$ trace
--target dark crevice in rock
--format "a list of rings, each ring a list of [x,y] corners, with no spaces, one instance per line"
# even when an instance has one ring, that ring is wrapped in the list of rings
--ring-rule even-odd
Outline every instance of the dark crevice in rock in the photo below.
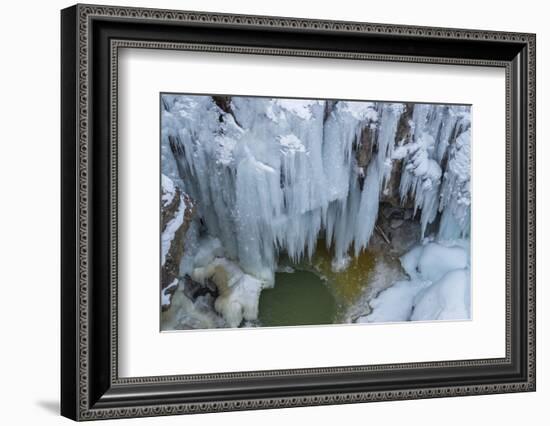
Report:
[[[366,169],[373,156],[376,152],[376,145],[377,131],[375,126],[366,125],[362,129],[359,138],[356,142],[355,147],[355,158],[359,172],[358,179],[360,189],[363,190],[366,173]]]
[[[202,296],[211,295],[214,299],[218,297],[219,291],[215,283],[210,279],[206,279],[204,285],[198,282],[193,280],[189,275],[184,275],[184,285],[183,292],[190,300],[195,301],[198,297]]]
[[[326,100],[323,115],[323,125],[327,121],[335,107],[338,102],[337,100]]]
[[[232,116],[235,122],[238,126],[243,128],[237,119],[233,110],[231,101],[232,97],[230,96],[211,96],[214,102],[223,112]],[[223,120],[223,115],[220,115],[219,119],[221,123]]]
[[[174,156],[177,158],[183,157],[185,153],[184,147],[183,145],[177,136],[169,135],[168,138],[170,146],[170,148]]]
[[[386,182],[384,187],[381,193],[380,202],[384,203],[388,203],[396,207],[401,206],[402,204],[400,193],[400,185],[403,167],[403,160],[394,160],[392,163],[392,167],[389,178]],[[411,125],[414,109],[414,103],[406,103],[404,106],[404,110],[398,122],[394,143],[395,147],[405,145],[411,143],[413,131]],[[408,208],[412,207],[412,199],[411,201],[408,196],[404,202],[406,207]]]

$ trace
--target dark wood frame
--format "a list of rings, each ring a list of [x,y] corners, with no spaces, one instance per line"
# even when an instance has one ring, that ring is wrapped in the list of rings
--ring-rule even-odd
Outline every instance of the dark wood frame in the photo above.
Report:
[[[77,5],[61,11],[62,89],[61,145],[62,177],[61,390],[61,414],[76,420],[283,407],[510,392],[535,391],[535,35],[527,34],[297,19],[83,5]],[[117,364],[117,152],[116,148],[117,86],[117,51],[122,47],[195,50],[373,60],[491,66],[506,68],[507,137],[506,180],[506,297],[507,337],[505,358],[372,366],[356,366],[183,376],[119,378]]]

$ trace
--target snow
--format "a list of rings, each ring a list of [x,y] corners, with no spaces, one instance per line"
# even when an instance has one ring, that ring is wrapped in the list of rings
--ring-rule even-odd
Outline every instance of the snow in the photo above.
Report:
[[[466,320],[470,318],[470,287],[469,270],[465,269],[457,269],[447,273],[440,279],[430,286],[418,293],[414,302],[414,310],[410,318],[412,321],[433,320]]]
[[[306,152],[305,146],[303,144],[294,134],[291,134],[280,137],[281,153],[284,155],[288,155],[293,153],[302,152]]]
[[[358,318],[357,322],[389,322],[443,320],[465,320],[470,319],[470,272],[466,247],[470,242],[462,241],[453,246],[432,242],[416,246],[400,258],[403,268],[411,278],[406,281],[400,280],[378,294],[375,298],[370,301],[371,313]]]
[[[424,281],[398,281],[389,288],[381,292],[379,296],[371,301],[370,305],[373,310],[373,312],[367,316],[360,317],[357,322],[363,323],[370,322],[401,322],[410,320],[415,298],[419,292],[431,283]]]
[[[361,121],[365,120],[367,121],[374,122],[378,120],[378,114],[375,103],[371,102],[349,101],[345,101],[347,102],[342,102],[344,111],[348,112],[357,120]]]
[[[161,290],[161,306],[169,306],[171,302],[172,295],[174,291],[173,289],[178,286],[178,280],[177,278],[172,281],[172,283],[165,288]]]
[[[284,99],[278,99],[274,101],[279,107],[285,110],[294,114],[299,117],[303,120],[308,120],[312,118],[310,107],[319,102],[314,100]]]
[[[177,211],[175,215],[166,225],[161,235],[161,265],[164,265],[169,250],[173,239],[175,235],[178,230],[182,225],[184,221],[184,215],[186,207],[184,198],[180,196],[180,202]]]
[[[400,259],[401,265],[406,273],[408,274],[411,279],[415,279],[419,278],[419,271],[417,268],[420,258],[423,254],[424,248],[422,245],[419,245],[414,247],[406,253],[402,255]]]
[[[449,271],[457,269],[463,269],[468,267],[468,260],[469,256],[465,249],[459,246],[454,246],[448,247],[442,244],[432,242],[422,246],[422,252],[418,259],[417,268],[419,272],[419,276],[425,279],[433,282],[437,281]]]
[[[162,207],[166,207],[172,203],[174,197],[176,192],[176,188],[173,181],[169,177],[164,174],[161,174],[162,199]]]

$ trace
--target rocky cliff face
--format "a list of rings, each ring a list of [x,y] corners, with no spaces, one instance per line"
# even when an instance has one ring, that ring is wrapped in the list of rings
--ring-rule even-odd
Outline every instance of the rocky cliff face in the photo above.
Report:
[[[170,307],[172,296],[179,286],[180,278],[180,265],[185,249],[185,236],[195,212],[194,204],[190,197],[179,189],[171,179],[162,174],[161,213],[161,284],[162,306],[165,311]]]

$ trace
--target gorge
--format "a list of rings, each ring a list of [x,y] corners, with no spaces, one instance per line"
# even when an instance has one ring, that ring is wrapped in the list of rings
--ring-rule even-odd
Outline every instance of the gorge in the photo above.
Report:
[[[296,99],[241,96],[161,94],[161,330],[432,320],[462,320],[470,318],[470,171],[471,115],[470,106],[437,104]]]

